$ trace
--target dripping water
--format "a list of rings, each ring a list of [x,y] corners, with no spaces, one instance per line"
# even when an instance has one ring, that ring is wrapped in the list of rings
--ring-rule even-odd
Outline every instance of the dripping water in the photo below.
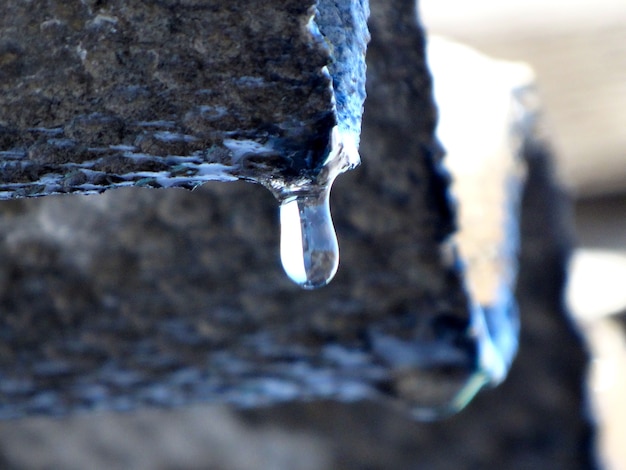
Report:
[[[288,276],[301,287],[307,289],[313,289],[324,286],[330,282],[336,273],[339,262],[339,252],[337,239],[330,212],[329,201],[330,186],[320,190],[295,196],[284,200],[280,206],[280,216],[281,234],[280,249],[282,265]]]
[[[315,181],[302,181],[288,185],[281,181],[273,180],[267,185],[280,202],[280,221],[281,231],[280,252],[283,268],[292,281],[304,289],[315,289],[326,285],[333,279],[339,264],[339,247],[330,211],[329,198],[332,185],[337,175],[355,167],[360,163],[356,145],[344,137],[343,142],[339,139],[339,132],[335,127],[332,137],[332,149]]]

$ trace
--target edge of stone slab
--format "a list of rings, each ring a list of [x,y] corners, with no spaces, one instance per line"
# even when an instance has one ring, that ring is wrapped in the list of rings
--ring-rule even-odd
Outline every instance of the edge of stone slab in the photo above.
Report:
[[[359,165],[358,146],[365,91],[365,51],[369,36],[366,23],[369,13],[368,1],[322,0],[309,6],[307,20],[300,25],[300,33],[308,37],[308,46],[316,61],[323,60],[316,72],[315,99],[326,99],[325,111],[306,122],[272,122],[271,116],[260,128],[246,131],[230,128],[208,137],[201,137],[163,116],[154,116],[149,120],[130,123],[101,109],[52,126],[31,126],[26,130],[0,124],[0,199],[67,193],[92,194],[112,188],[132,186],[163,188],[176,187],[191,189],[208,181],[230,181],[241,179],[262,183],[267,187],[277,180],[314,181],[329,155],[343,152],[344,170]],[[129,142],[118,137],[129,125],[136,127],[136,138]],[[109,27],[117,23],[98,13],[99,22]],[[97,141],[80,141],[84,137],[95,133],[100,137]],[[277,82],[293,88],[286,78]],[[47,22],[46,30],[59,25]],[[304,105],[312,100],[310,96],[302,99]],[[238,77],[249,81],[250,77]]]

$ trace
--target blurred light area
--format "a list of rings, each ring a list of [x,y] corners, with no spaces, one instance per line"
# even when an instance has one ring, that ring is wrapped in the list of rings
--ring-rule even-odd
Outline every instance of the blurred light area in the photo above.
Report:
[[[626,466],[624,443],[624,436],[626,436],[626,406],[624,406],[624,390],[626,390],[626,342],[623,329],[618,323],[608,319],[591,323],[586,332],[594,359],[591,364],[589,372],[589,383],[591,407],[595,418],[598,422],[598,438],[597,442],[601,462],[603,470],[624,470]]]
[[[446,150],[446,164],[464,176],[482,174],[511,151],[510,135],[512,106],[511,102],[514,90],[532,86],[535,78],[533,72],[526,64],[496,60],[470,47],[439,37],[430,36],[428,46],[428,63],[434,78],[433,89],[435,100],[439,109],[439,119],[436,133]],[[455,182],[463,185],[464,180]]]
[[[577,318],[584,322],[599,320],[602,316],[618,314],[626,312],[626,195],[620,196],[608,196],[580,201],[576,206],[575,216],[577,227],[577,239],[579,246],[572,258],[570,264],[567,297],[568,306]]]
[[[505,235],[518,230],[510,224],[510,202],[516,200],[514,182],[523,179],[515,148],[519,137],[511,131],[527,119],[527,110],[514,98],[515,94],[532,87],[534,75],[531,69],[523,63],[496,60],[468,46],[436,36],[430,36],[427,51],[429,67],[433,76],[433,91],[439,114],[436,133],[446,152],[445,164],[453,179],[453,192],[461,202],[458,208],[458,231],[456,238],[462,256],[466,261],[466,271],[473,298],[481,305],[494,305],[496,294],[513,283],[512,275],[506,267],[515,265],[516,239]]]
[[[570,277],[567,290],[567,304],[576,317],[584,321],[596,320],[603,316],[619,313],[626,308],[626,246],[624,251],[620,252],[611,250],[581,249],[576,251],[571,261],[570,270]]]
[[[626,117],[626,0],[477,0],[470,2],[463,0],[419,0],[422,18],[429,32],[449,37],[471,46],[493,57],[529,63],[536,72],[547,124],[547,132],[555,148],[562,180],[580,197],[609,193],[626,192],[626,133],[622,130]]]
[[[505,378],[518,348],[519,322],[511,297],[517,260],[517,223],[514,214],[524,173],[519,161],[517,150],[521,137],[517,132],[534,114],[534,109],[525,98],[531,98],[534,79],[533,71],[523,63],[495,60],[466,45],[431,35],[428,42],[427,54],[429,68],[433,77],[433,92],[439,113],[437,136],[446,150],[445,164],[453,179],[453,192],[460,202],[457,213],[459,230],[454,238],[463,259],[467,285],[476,304],[490,307],[484,311],[477,307],[473,315],[472,326],[476,337],[480,338],[479,351],[482,374],[492,384],[498,383]],[[460,394],[455,401],[460,408],[467,402]],[[466,398],[476,391],[468,384]]]
[[[528,28],[545,28],[555,32],[577,31],[583,23],[587,28],[613,24],[621,25],[626,11],[626,3],[622,0],[475,0],[420,0],[419,4],[422,18],[427,26],[434,29],[439,33],[453,33],[460,30],[462,34],[469,33],[487,36],[496,32],[507,34],[528,33]]]
[[[566,302],[581,327],[593,357],[589,373],[589,392],[590,402],[599,425],[597,444],[603,469],[626,470],[626,402],[626,216],[626,30],[626,0],[429,0],[419,0],[422,21],[431,35],[444,36],[474,48],[490,57],[528,63],[536,75],[544,120],[542,131],[554,148],[560,178],[576,197],[576,226],[579,245],[571,260]],[[454,137],[441,136],[453,164],[464,158],[466,170],[482,161],[467,149],[457,148]],[[472,94],[481,87],[473,78],[473,70],[469,67],[464,71],[454,70],[469,82],[463,93]],[[469,113],[458,117],[471,130],[472,117]],[[495,150],[483,144],[485,154]],[[436,97],[438,76],[434,77]],[[498,95],[497,85],[491,94]]]

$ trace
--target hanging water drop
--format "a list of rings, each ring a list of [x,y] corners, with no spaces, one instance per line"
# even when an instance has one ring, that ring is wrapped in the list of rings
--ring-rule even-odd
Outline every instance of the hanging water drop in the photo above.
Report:
[[[339,252],[337,239],[330,213],[329,201],[330,185],[321,189],[285,198],[281,203],[280,208],[281,239],[280,244],[281,259],[284,270],[293,281],[304,289],[314,289],[326,285],[334,276],[337,270],[339,261]]]

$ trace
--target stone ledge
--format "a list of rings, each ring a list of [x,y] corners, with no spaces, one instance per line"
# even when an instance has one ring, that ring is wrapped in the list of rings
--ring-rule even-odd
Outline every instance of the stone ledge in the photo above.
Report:
[[[8,0],[0,6],[0,163],[0,199],[57,193],[92,193],[123,186],[194,187],[209,180],[314,178],[332,149],[331,133],[337,126],[341,144],[356,155],[364,96],[367,2],[334,1],[244,2],[146,2],[117,0],[105,3],[53,1],[34,5]]]

